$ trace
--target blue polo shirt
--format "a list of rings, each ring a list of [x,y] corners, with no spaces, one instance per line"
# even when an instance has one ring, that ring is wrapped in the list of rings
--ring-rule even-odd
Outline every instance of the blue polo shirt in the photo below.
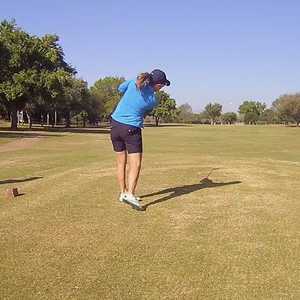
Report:
[[[135,80],[129,80],[124,82],[120,85],[118,89],[123,95],[115,110],[112,115],[113,119],[121,123],[141,128],[143,127],[143,123],[144,117],[146,113],[152,111],[154,107],[158,104],[155,95],[154,89],[150,86],[141,89],[141,90],[137,88]]]

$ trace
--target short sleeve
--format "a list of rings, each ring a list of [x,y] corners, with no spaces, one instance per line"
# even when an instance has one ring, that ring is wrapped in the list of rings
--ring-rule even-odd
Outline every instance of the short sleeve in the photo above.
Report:
[[[118,90],[120,93],[124,94],[126,91],[129,85],[130,81],[131,80],[126,80],[128,81],[125,81],[121,84],[119,85]]]

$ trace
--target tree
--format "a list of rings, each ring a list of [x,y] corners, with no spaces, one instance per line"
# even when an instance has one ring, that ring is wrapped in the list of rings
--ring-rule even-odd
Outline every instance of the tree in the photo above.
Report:
[[[73,82],[75,79],[73,75],[63,70],[60,69],[56,71],[41,70],[37,79],[31,91],[30,96],[23,107],[25,109],[28,120],[31,128],[33,116],[36,117],[38,112],[38,115],[50,115],[52,118],[52,126],[56,125],[57,115],[58,117],[58,111],[67,106],[68,104],[68,100],[65,94],[67,89],[71,87]]]
[[[264,103],[252,101],[245,101],[240,105],[239,109],[239,113],[244,114],[248,112],[253,112],[257,114],[257,115],[261,115],[266,108],[266,104]]]
[[[279,118],[287,123],[287,122],[291,121],[296,123],[298,127],[300,123],[300,93],[296,93],[298,94],[284,95],[279,98],[273,103],[273,107],[278,114]]]
[[[3,118],[7,117],[6,116],[6,112],[5,107],[1,102],[0,100],[0,119]]]
[[[98,102],[98,108],[102,108],[101,114],[104,119],[108,119],[111,114],[115,108],[119,101],[121,96],[118,90],[119,85],[125,80],[123,77],[106,77],[98,79],[90,89],[91,94],[94,102]],[[100,115],[100,110],[99,113]]]
[[[150,114],[151,115],[155,118],[155,122],[156,126],[158,126],[161,119],[166,119],[171,120],[171,119],[176,117],[177,110],[176,107],[176,102],[175,100],[171,98],[169,94],[163,91],[158,91],[156,94],[157,99],[159,103],[160,104],[156,107],[154,109]]]
[[[194,116],[194,118],[193,123],[200,124],[210,124],[211,122],[209,117],[207,113],[208,112],[203,111],[199,113],[195,113]]]
[[[87,113],[85,110],[85,103],[89,97],[89,91],[87,86],[87,82],[81,79],[77,79],[73,77],[69,78],[64,87],[62,96],[57,98],[54,104],[54,111],[58,111],[62,113],[62,114],[65,119],[65,125],[67,128],[71,126],[70,125],[72,114],[82,113],[82,115],[87,117]]]
[[[104,111],[102,102],[98,101],[96,97],[95,97],[89,93],[89,95],[85,100],[83,104],[83,108],[86,113],[87,113],[87,117],[90,123],[92,124],[96,124],[101,121],[100,120],[101,115],[103,115],[103,111]]]
[[[194,117],[193,110],[192,112],[192,108],[188,103],[182,104],[184,105],[179,106],[178,110],[178,114],[177,119],[179,122],[187,123],[191,123],[193,121]]]
[[[240,105],[239,109],[239,113],[244,117],[244,123],[249,124],[256,124],[260,116],[264,111],[266,108],[266,104],[264,103],[252,101],[245,101]]]
[[[209,103],[205,108],[205,112],[209,118],[211,122],[211,126],[212,125],[216,124],[217,119],[221,116],[222,109],[222,105],[217,103]]]
[[[261,115],[260,114],[259,121],[269,124],[278,123],[279,119],[278,121],[278,116],[276,114],[274,110],[269,108],[270,109],[266,109]]]
[[[32,102],[41,96],[46,96],[55,97],[59,92],[62,79],[70,74],[74,74],[75,70],[64,61],[64,54],[62,49],[58,44],[59,37],[52,35],[46,35],[41,38],[35,36],[31,36],[20,28],[13,22],[4,21],[0,23],[0,50],[1,58],[0,63],[1,67],[0,80],[0,98],[11,115],[11,129],[17,129],[17,110],[24,108],[27,103]]]
[[[237,114],[234,112],[228,112],[221,115],[221,117],[222,121],[226,124],[234,124],[237,120]]]
[[[246,112],[244,116],[244,123],[247,124],[256,124],[259,119],[259,115],[255,112],[249,111],[251,112]]]

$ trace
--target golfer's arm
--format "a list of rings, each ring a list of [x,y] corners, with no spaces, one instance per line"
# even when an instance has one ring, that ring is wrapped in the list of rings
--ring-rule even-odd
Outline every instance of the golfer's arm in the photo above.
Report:
[[[153,110],[154,109],[145,111],[144,115],[144,119],[147,115],[150,115]]]
[[[124,94],[126,91],[128,87],[130,81],[128,80],[126,81],[125,81],[121,84],[119,85],[118,90],[120,93]]]
[[[153,97],[155,97],[155,101],[156,103],[154,107],[150,110],[147,110],[144,114],[144,119],[147,115],[151,115],[151,114],[153,111],[159,104],[158,98],[155,96]]]

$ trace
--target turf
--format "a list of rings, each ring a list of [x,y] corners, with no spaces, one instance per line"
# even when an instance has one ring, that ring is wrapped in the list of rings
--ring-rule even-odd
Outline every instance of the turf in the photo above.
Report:
[[[24,132],[21,136],[3,130],[0,134],[0,299],[300,299],[300,254],[299,241],[300,207],[299,203],[300,187],[300,129],[287,127],[241,126],[169,126],[144,129],[144,161],[138,189],[138,193],[146,210],[141,213],[118,201],[118,189],[115,177],[115,158],[111,148],[108,131],[70,132]],[[17,186],[24,195],[11,199],[4,198],[5,190]]]

